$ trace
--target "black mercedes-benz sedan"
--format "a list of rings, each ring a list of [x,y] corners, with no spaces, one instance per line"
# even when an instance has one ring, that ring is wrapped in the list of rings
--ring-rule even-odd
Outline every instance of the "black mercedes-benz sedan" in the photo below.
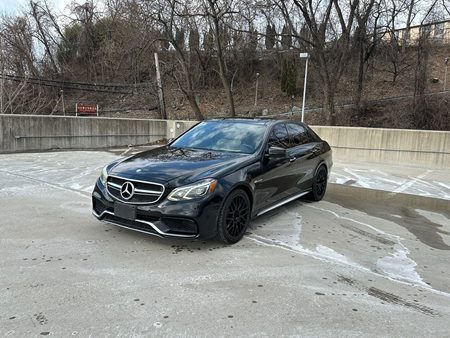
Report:
[[[243,236],[251,219],[305,195],[315,201],[321,200],[325,193],[332,162],[331,147],[304,123],[263,119],[217,119],[201,122],[165,146],[142,152],[132,156],[116,160],[105,167],[96,183],[92,196],[94,216],[100,220],[130,229],[162,237],[205,238],[217,237],[227,243],[237,243]]]

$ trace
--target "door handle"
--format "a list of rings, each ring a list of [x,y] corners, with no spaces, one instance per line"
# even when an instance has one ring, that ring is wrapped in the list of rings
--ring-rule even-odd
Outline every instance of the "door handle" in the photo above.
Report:
[[[297,158],[296,157],[292,157],[289,159],[289,163],[290,161],[291,163],[295,161],[296,161]]]

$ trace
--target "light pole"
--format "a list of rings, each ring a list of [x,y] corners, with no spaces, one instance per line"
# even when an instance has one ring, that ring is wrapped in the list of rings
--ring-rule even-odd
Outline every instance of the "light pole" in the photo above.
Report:
[[[3,50],[3,46],[2,35],[0,35],[0,70],[1,74],[0,85],[0,114],[3,114],[3,100],[4,82],[4,69]]]
[[[307,53],[300,53],[300,59],[306,59],[305,69],[304,84],[303,91],[303,95],[302,110],[301,121],[304,122],[305,105],[306,93],[307,78],[308,70],[308,63],[310,56],[310,54],[306,52]]]
[[[257,106],[258,94],[258,81],[260,74],[261,73],[256,73],[256,83],[255,96],[255,100],[254,104],[255,108]]]
[[[66,115],[65,112],[65,107],[64,96],[64,92],[62,88],[60,91],[60,94],[62,102],[62,107],[64,117]]]
[[[448,70],[448,64],[450,60],[450,57],[446,57],[445,60],[445,69],[444,80],[444,84],[443,91],[446,91],[446,86]]]

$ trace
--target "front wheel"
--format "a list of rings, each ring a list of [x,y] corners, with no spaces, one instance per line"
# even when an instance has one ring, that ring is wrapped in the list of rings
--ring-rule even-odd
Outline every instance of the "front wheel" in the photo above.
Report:
[[[250,204],[250,200],[247,194],[242,189],[237,189],[230,193],[229,196],[225,199],[218,216],[218,238],[222,241],[228,244],[233,244],[241,240],[247,228],[250,221],[250,213],[251,209]]]
[[[314,201],[318,201],[322,200],[325,194],[327,186],[327,173],[328,175],[327,169],[325,165],[321,165],[318,169],[315,176],[314,176],[312,184],[312,191],[308,195],[309,198]]]

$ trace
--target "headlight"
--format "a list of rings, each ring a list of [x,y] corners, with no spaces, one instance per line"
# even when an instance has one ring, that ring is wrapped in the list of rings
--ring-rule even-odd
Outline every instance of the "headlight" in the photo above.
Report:
[[[208,195],[206,194],[212,193],[215,189],[217,184],[217,180],[211,179],[206,179],[195,184],[177,188],[172,191],[167,198],[168,200],[173,201],[189,200],[202,197]]]
[[[106,165],[102,170],[100,176],[100,180],[102,184],[106,186],[108,173],[107,174],[107,170],[106,167],[107,169]]]

